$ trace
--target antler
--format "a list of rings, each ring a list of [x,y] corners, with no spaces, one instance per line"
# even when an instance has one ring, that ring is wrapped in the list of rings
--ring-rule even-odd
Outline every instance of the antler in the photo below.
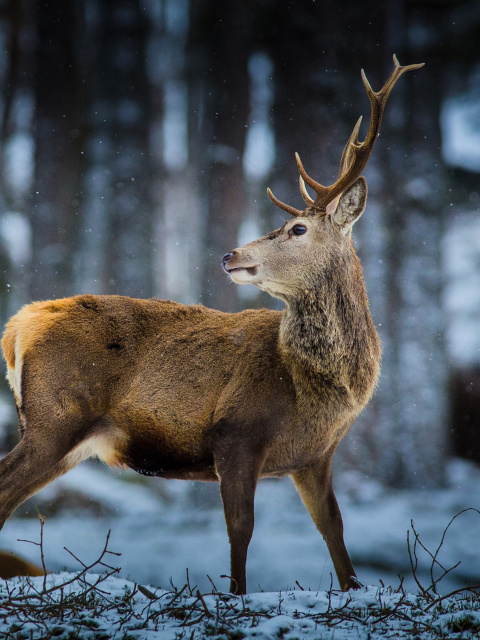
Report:
[[[304,212],[284,203],[277,199],[269,188],[267,188],[267,193],[272,202],[277,206],[287,212],[294,216],[303,216]],[[307,196],[308,198],[308,193]]]
[[[362,78],[371,107],[369,130],[364,141],[360,143],[358,139],[358,134],[362,118],[361,116],[357,122],[343,152],[340,164],[339,176],[336,182],[329,186],[324,186],[312,179],[306,172],[298,154],[296,153],[296,159],[300,174],[300,187],[301,193],[307,205],[318,211],[326,211],[326,207],[352,185],[362,173],[372,152],[375,142],[378,137],[384,109],[389,96],[395,84],[403,73],[423,67],[425,63],[401,66],[395,54],[393,57],[394,69],[380,91],[374,92],[369,83],[363,70],[361,72]],[[300,211],[281,202],[267,189],[268,194],[273,203],[294,216],[304,215],[304,211]],[[311,199],[306,190],[305,183],[315,191],[316,195],[315,201]]]

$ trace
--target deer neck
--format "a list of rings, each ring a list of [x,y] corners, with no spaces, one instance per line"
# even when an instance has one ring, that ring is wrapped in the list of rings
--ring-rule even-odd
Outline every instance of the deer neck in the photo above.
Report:
[[[380,353],[379,339],[372,321],[360,264],[352,248],[352,252],[341,266],[337,263],[325,267],[313,277],[309,286],[297,296],[288,300],[283,315],[280,331],[280,346],[287,364],[297,385],[303,392],[307,388],[315,394],[324,393],[330,389],[343,393],[353,394],[355,402],[366,403],[372,393],[378,376]]]

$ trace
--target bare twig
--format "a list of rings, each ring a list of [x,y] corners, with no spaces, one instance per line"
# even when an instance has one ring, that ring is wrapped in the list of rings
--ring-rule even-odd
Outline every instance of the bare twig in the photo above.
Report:
[[[427,611],[434,606],[445,600],[455,596],[461,593],[468,592],[473,592],[478,595],[477,593],[480,589],[480,585],[474,585],[472,586],[466,586],[452,591],[445,595],[438,598],[430,603],[425,607],[424,611]]]
[[[413,557],[410,541],[410,531],[407,531],[407,546],[410,563],[413,577],[415,581],[423,596],[427,599],[433,598],[423,586],[419,580],[417,574],[418,562],[418,558],[416,553],[416,549],[417,541],[418,537],[415,531],[414,526],[413,520],[411,520],[411,525],[415,535],[415,541],[413,547]]]
[[[43,591],[46,591],[47,573],[45,562],[44,554],[43,539],[44,527],[46,518],[38,512],[38,516],[40,521],[40,542],[41,562],[44,574],[43,583]]]
[[[197,597],[201,602],[202,604],[206,615],[211,618],[214,617],[213,615],[208,608],[202,595],[198,589],[197,589],[196,593]]]

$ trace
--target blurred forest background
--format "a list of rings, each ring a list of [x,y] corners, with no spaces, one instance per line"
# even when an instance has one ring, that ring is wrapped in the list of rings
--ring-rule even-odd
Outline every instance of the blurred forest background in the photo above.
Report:
[[[401,79],[389,101],[379,141],[365,174],[370,187],[366,213],[353,232],[365,271],[372,311],[384,348],[382,378],[374,400],[341,447],[340,462],[396,487],[442,485],[446,459],[457,454],[480,461],[480,3],[476,0],[248,0],[1,0],[0,7],[0,317],[2,322],[31,299],[57,298],[85,292],[165,297],[186,303],[198,302],[227,311],[278,304],[252,287],[234,287],[219,267],[223,253],[281,225],[285,215],[267,200],[266,185],[283,201],[301,207],[294,151],[298,151],[310,176],[327,185],[334,180],[342,149],[359,115],[368,122],[369,106],[359,74],[363,66],[374,89],[379,89],[391,69],[393,52],[403,64],[426,62],[426,67]],[[10,419],[0,447],[5,451],[16,439],[11,399]]]

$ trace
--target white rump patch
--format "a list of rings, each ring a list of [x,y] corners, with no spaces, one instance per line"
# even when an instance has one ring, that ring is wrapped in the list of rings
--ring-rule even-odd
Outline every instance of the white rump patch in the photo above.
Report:
[[[23,360],[19,344],[18,338],[15,338],[15,368],[7,367],[6,377],[14,395],[17,407],[21,407],[21,380]]]

